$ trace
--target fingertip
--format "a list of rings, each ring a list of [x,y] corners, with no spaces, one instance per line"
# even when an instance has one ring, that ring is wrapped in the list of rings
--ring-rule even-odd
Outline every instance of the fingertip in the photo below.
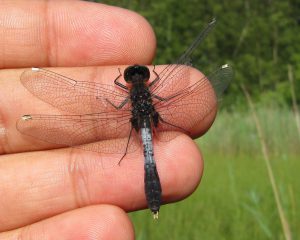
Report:
[[[83,208],[72,211],[70,213],[62,214],[60,218],[58,223],[51,225],[56,228],[58,224],[58,226],[64,226],[65,228],[62,227],[63,231],[60,233],[56,231],[49,229],[49,234],[53,234],[54,239],[59,239],[58,235],[59,236],[67,236],[71,239],[113,239],[134,239],[134,231],[133,226],[127,214],[120,208],[116,206],[112,205],[96,205]]]
[[[5,51],[0,52],[0,68],[11,68],[41,66],[92,66],[122,64],[132,64],[136,63],[145,64],[151,63],[155,53],[156,43],[154,33],[149,23],[141,16],[131,11],[124,9],[103,4],[79,1],[38,1],[7,1],[2,4],[0,10],[0,21],[5,32],[4,37],[0,38],[0,49],[4,47]]]
[[[190,137],[182,134],[177,137],[168,144],[168,147],[164,148],[166,150],[161,158],[166,158],[168,159],[163,161],[158,160],[159,162],[159,170],[162,181],[163,195],[164,202],[172,202],[177,201],[183,199],[187,197],[194,192],[200,183],[203,172],[204,165],[202,155],[197,146]]]
[[[125,212],[116,206],[108,205],[97,205],[78,209],[65,213],[56,216],[15,230],[0,234],[0,240],[21,239],[70,239],[74,240],[89,239],[108,239],[112,240],[116,239],[134,239],[134,232],[132,223]]]
[[[55,44],[51,45],[52,52],[56,52],[58,57],[53,56],[50,60],[52,62],[51,66],[84,66],[133,64],[137,63],[142,64],[150,64],[155,54],[156,45],[156,41],[154,32],[151,26],[144,17],[132,11],[118,7],[98,3],[82,2],[76,2],[75,7],[65,2],[64,7],[60,7],[59,12],[53,20],[52,28],[55,32],[55,36],[59,37],[59,43],[60,47]],[[57,4],[54,0],[51,5],[55,6],[53,12],[57,9]],[[81,4],[81,10],[77,10]],[[58,33],[56,30],[63,29]],[[60,16],[67,16],[65,19]]]
[[[108,6],[116,12],[117,18],[113,20],[112,24],[115,28],[116,32],[123,32],[124,36],[119,37],[119,45],[122,46],[125,42],[127,45],[119,49],[123,51],[121,61],[116,62],[116,64],[126,64],[124,65],[137,64],[144,65],[151,64],[155,56],[156,50],[156,37],[154,31],[152,27],[145,17],[131,10],[117,7],[113,6]]]
[[[87,215],[94,216],[96,220],[95,222],[93,217],[90,217],[91,224],[86,224],[90,226],[94,223],[94,227],[90,227],[88,231],[89,236],[95,236],[95,234],[99,234],[96,239],[134,239],[134,230],[133,225],[126,212],[125,212],[120,208],[116,206],[112,205],[101,205],[97,206],[88,207]],[[101,218],[101,225],[97,220]],[[81,237],[77,239],[82,239]]]

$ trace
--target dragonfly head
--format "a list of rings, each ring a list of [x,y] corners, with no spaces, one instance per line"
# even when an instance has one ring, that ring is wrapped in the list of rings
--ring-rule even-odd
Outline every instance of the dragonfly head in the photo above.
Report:
[[[127,83],[131,83],[146,82],[148,81],[150,77],[150,73],[149,69],[145,66],[141,65],[133,65],[128,67],[127,67],[124,72],[124,78]]]

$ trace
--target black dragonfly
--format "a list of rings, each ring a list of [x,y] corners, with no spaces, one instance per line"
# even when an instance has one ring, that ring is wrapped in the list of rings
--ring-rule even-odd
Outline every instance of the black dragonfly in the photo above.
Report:
[[[153,141],[168,141],[175,137],[178,132],[189,134],[189,130],[203,120],[216,106],[217,102],[208,101],[208,93],[214,90],[217,99],[223,92],[229,84],[232,74],[231,66],[224,65],[207,77],[203,76],[197,81],[191,81],[191,56],[194,51],[215,25],[216,21],[214,20],[208,24],[191,45],[175,63],[166,66],[157,74],[155,67],[150,71],[148,67],[140,65],[133,65],[126,68],[123,74],[119,68],[119,74],[114,81],[114,85],[109,85],[75,80],[49,70],[40,68],[33,68],[24,72],[21,76],[21,82],[32,94],[61,111],[70,113],[73,115],[54,115],[28,114],[21,117],[17,123],[17,129],[22,133],[47,142],[69,146],[102,153],[122,153],[118,159],[118,164],[128,154],[133,152],[142,145],[144,157],[144,185],[147,203],[155,218],[157,218],[161,203],[162,190],[154,158]],[[121,82],[122,76],[125,80],[126,85]],[[112,160],[109,164],[115,164]],[[151,75],[154,79],[150,81]]]

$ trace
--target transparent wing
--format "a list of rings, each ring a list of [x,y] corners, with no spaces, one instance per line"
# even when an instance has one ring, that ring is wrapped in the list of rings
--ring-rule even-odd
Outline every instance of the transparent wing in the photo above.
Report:
[[[217,101],[228,86],[233,75],[232,68],[227,64],[222,66],[207,77],[203,76],[202,78],[186,87],[179,92],[172,98],[166,101],[155,101],[155,106],[161,117],[166,123],[162,122],[160,125],[160,131],[169,130],[181,131],[186,133],[202,121],[217,105]]]
[[[191,56],[194,51],[198,46],[206,37],[209,33],[214,27],[216,23],[216,19],[213,19],[196,38],[191,45],[174,64],[167,65],[159,74],[159,80],[151,87],[152,93],[153,91],[156,95],[163,96],[169,96],[175,94],[181,90],[188,86],[189,81],[190,77],[189,73],[189,68],[191,65]]]
[[[17,129],[24,134],[46,142],[67,146],[80,148],[91,151],[103,153],[117,153],[124,154],[128,145],[128,152],[132,152],[136,150],[139,144],[138,144],[135,136],[131,137],[129,144],[128,139],[131,130],[131,126],[129,120],[130,116],[130,112],[124,111],[120,111],[113,114],[102,113],[98,114],[76,115],[24,115],[17,123]]]
[[[33,95],[59,109],[70,113],[81,114],[88,114],[96,112],[100,112],[117,111],[112,105],[107,102],[107,100],[113,101],[115,105],[121,104],[126,98],[128,94],[119,88],[114,86],[96,83],[92,82],[78,81],[46,69],[34,68],[25,71],[21,76],[21,82]],[[130,106],[127,103],[123,108],[127,110]]]

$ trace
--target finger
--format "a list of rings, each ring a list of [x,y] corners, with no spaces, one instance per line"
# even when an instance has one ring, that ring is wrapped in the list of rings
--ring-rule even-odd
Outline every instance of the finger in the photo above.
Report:
[[[0,68],[13,68],[39,66],[85,66],[141,63],[142,64],[150,63],[154,55],[155,49],[155,37],[152,28],[144,18],[137,14],[128,10],[111,6],[82,1],[33,1],[35,0],[21,1],[14,0],[12,1],[1,1],[0,6],[0,52]]]
[[[24,70],[3,70],[0,74],[0,128],[3,128],[0,132],[0,153],[7,153],[47,149],[57,147],[52,144],[46,143],[24,135],[17,131],[16,126],[16,121],[22,116],[26,114],[71,114],[64,112],[60,112],[52,106],[42,101],[28,91],[19,81],[20,76]],[[173,124],[179,124],[185,117],[193,118],[194,126],[188,129],[192,134],[192,136],[197,136],[203,134],[211,125],[215,116],[217,107],[216,103],[216,99],[212,88],[206,88],[209,84],[208,79],[199,86],[204,90],[197,96],[192,95],[190,101],[198,103],[196,100],[206,99],[203,107],[199,102],[196,108],[189,110],[188,106],[189,102],[182,104],[178,104],[175,111],[170,115],[176,119],[171,119]],[[115,89],[119,89],[117,86],[113,86],[113,81],[119,73],[116,66],[111,67],[95,67],[55,69],[54,71],[74,79],[109,84]],[[56,101],[60,104],[66,98],[68,102],[71,95],[63,88],[52,89],[53,87],[46,88],[48,83],[43,86],[38,85],[35,89],[40,89],[46,98]],[[190,79],[185,80],[195,82],[203,78],[203,75],[195,69],[191,69]],[[98,104],[96,109],[91,109],[91,111],[85,113],[100,112],[104,111],[96,95],[94,96],[95,104]],[[79,111],[83,107],[89,103],[84,103],[80,105],[80,100],[74,96],[72,104],[75,103],[75,109]],[[105,131],[109,134],[113,132],[113,126],[106,124]],[[160,72],[165,66],[156,66],[157,71]],[[127,137],[128,132],[122,132],[123,137]],[[61,90],[61,96],[54,95]],[[120,94],[127,96],[121,89]],[[126,66],[121,66],[123,72]],[[200,115],[206,117],[198,119]],[[108,98],[114,100],[114,96]],[[64,104],[69,107],[70,103]],[[83,95],[83,92],[77,93]],[[101,98],[101,92],[98,94]],[[178,84],[175,81],[174,85]],[[191,119],[187,119],[189,122]],[[41,89],[43,87],[46,89]]]
[[[0,196],[6,196],[1,199],[0,210],[0,231],[24,226],[43,219],[81,207],[97,204],[110,204],[118,206],[126,211],[131,211],[147,207],[144,190],[144,170],[142,152],[127,155],[122,161],[121,165],[109,168],[103,168],[102,162],[112,160],[112,156],[105,156],[91,152],[71,148],[55,150],[4,155],[0,157]],[[183,134],[171,141],[162,143],[158,146],[154,145],[155,157],[163,191],[163,203],[177,201],[187,196],[193,192],[199,183],[203,167],[201,156],[197,147],[191,139]],[[152,215],[149,210],[149,218]]]
[[[105,239],[109,240],[118,239],[134,239],[134,232],[133,227],[127,215],[120,209],[116,207],[108,205],[99,205],[79,209],[62,214],[37,223],[7,232],[0,233],[0,240],[11,240],[20,239],[24,240],[37,239],[58,239],[62,240],[67,239],[77,240],[88,239]]]

